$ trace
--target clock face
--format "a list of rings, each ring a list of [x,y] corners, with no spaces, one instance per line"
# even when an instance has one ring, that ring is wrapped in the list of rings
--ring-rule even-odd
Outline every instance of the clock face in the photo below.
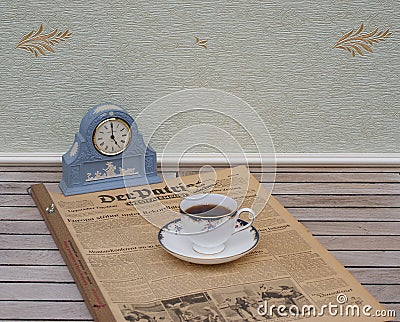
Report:
[[[109,118],[99,123],[99,124],[94,131],[93,136],[93,143],[97,151],[104,155],[112,156],[123,152],[128,146],[130,142],[131,138],[131,133],[129,125],[123,120],[119,118]]]

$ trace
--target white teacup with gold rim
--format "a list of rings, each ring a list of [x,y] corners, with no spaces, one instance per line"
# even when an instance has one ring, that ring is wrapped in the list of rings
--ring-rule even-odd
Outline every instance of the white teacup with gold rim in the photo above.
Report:
[[[225,244],[232,235],[251,227],[255,219],[255,212],[249,208],[243,208],[238,210],[237,202],[233,199],[227,196],[219,194],[197,194],[185,198],[180,202],[181,222],[183,227],[182,234],[187,236],[193,244],[193,248],[196,252],[204,254],[216,254],[224,250]],[[235,229],[239,217],[242,212],[249,212],[250,222],[236,230]]]

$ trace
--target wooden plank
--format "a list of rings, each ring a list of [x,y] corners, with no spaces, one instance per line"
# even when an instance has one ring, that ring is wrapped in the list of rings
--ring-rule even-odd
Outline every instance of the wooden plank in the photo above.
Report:
[[[317,236],[317,239],[329,250],[400,250],[400,236],[375,236],[367,235],[365,236]],[[0,235],[0,249],[38,250],[40,249],[47,250],[57,250],[57,247],[51,235],[28,235],[22,234],[12,235],[10,234]]]
[[[59,251],[43,250],[0,250],[0,265],[26,265],[30,266],[37,265],[65,265],[65,262],[63,260]]]
[[[379,268],[347,268],[359,282],[366,284],[400,284],[400,268],[383,268],[377,267]]]
[[[323,182],[337,183],[344,182],[356,182],[375,183],[400,182],[400,176],[399,172],[384,172],[380,173],[368,172],[363,172],[359,173],[355,172],[344,172],[340,173],[336,172],[311,172],[307,173],[299,172],[278,172],[276,175],[275,182],[283,182],[287,183],[294,182],[314,183]],[[0,182],[58,182],[61,180],[62,172],[47,172],[43,171],[33,172],[13,172],[0,172]],[[269,180],[272,176],[269,174],[253,173],[256,178],[264,182],[266,177]],[[175,172],[167,171],[164,174],[169,177],[171,176],[175,177]],[[199,173],[196,171],[184,171],[185,175]]]
[[[42,215],[41,217],[39,210],[35,207],[37,206],[32,206],[30,207],[0,207],[0,220],[42,220]]]
[[[400,250],[400,236],[372,236],[368,235],[366,236],[320,236],[316,238],[329,250]]]
[[[276,184],[277,183],[340,183],[344,182],[349,183],[400,183],[400,173],[334,173],[336,172],[328,173],[284,173],[277,173],[275,179]],[[271,182],[271,175],[258,173],[253,175],[261,182]]]
[[[84,322],[90,322],[95,320],[89,320],[83,319],[85,320],[79,319],[72,320],[68,319],[66,320],[64,319],[60,320],[44,319],[46,320],[41,319],[35,320],[37,319],[33,320],[18,319],[17,321],[20,322],[30,322],[34,321],[39,322],[58,322],[62,321],[63,322],[77,322],[75,321]],[[9,319],[5,320],[4,319],[0,319],[0,322],[10,322],[10,320]]]
[[[37,300],[68,301],[83,301],[83,300],[76,285],[68,283],[0,283],[0,289],[2,290],[0,293],[0,301],[23,300]]]
[[[368,166],[364,167],[355,166],[343,167],[316,167],[312,166],[298,167],[295,166],[291,167],[287,167],[277,165],[276,167],[263,166],[263,167],[255,165],[248,167],[251,173],[255,174],[276,172],[277,173],[400,173],[400,167],[372,167]],[[190,166],[180,165],[178,171],[179,169],[180,176],[194,174],[199,172],[199,169],[203,166]],[[213,166],[214,170],[224,169],[228,166],[216,166],[218,167]]]
[[[0,182],[37,182],[35,183],[44,182],[54,182],[58,183],[61,179],[63,173],[59,171],[49,172],[51,171],[41,171],[40,168],[35,171],[28,171],[24,172],[16,171],[0,172]],[[167,177],[175,177],[177,172],[173,171],[164,171],[163,174]]]
[[[19,194],[17,195],[24,194],[28,194],[27,189],[29,187],[34,183],[28,182],[2,182],[0,185],[0,194]],[[48,183],[47,182],[46,187],[51,187],[49,188],[55,189],[58,187],[58,183]]]
[[[400,183],[388,183],[384,184],[374,183],[306,183],[276,183],[273,188],[272,194],[277,195],[304,195],[302,194],[311,195],[325,195],[338,194],[342,195],[351,194],[359,194],[364,195],[368,194],[375,195],[381,195],[400,194]]]
[[[4,166],[0,166],[0,172],[61,172],[62,168],[61,163],[60,165],[50,166]]]
[[[400,175],[399,171],[381,172],[368,172],[358,171],[359,168],[355,168],[353,171],[349,172],[326,171],[322,172],[318,172],[310,170],[307,172],[301,172],[290,170],[288,172],[278,171],[276,172],[275,181],[277,183],[306,182],[313,183],[325,182],[336,183],[344,182],[373,183],[389,183],[391,182],[400,183]],[[273,179],[272,172],[265,172],[253,171],[250,169],[253,175],[261,182],[269,182]],[[190,175],[199,173],[199,168],[195,169],[191,168],[182,168],[177,175],[181,176]]]
[[[2,225],[0,225],[0,233],[15,234],[50,234],[50,232],[47,227],[44,221],[2,221]]]
[[[61,180],[62,174],[61,172],[41,172],[39,169],[38,172],[0,172],[0,182],[3,181],[7,181],[28,182],[58,182]]]
[[[312,166],[306,167],[286,167],[276,166],[276,172],[299,172],[310,173],[308,172],[318,173],[322,172],[327,173],[333,172],[340,173],[346,172],[357,173],[400,173],[400,167],[369,167],[371,166],[363,167],[356,166],[342,167],[316,167]],[[262,172],[262,169],[258,167],[250,167],[251,172],[259,173]],[[267,166],[265,169],[269,171]]]
[[[0,281],[3,282],[56,282],[73,283],[74,281],[67,267],[68,266],[20,266],[9,265],[5,266],[0,266]]]
[[[376,235],[382,235],[386,236],[391,235],[400,235],[400,222],[303,222],[304,226],[313,234],[317,236],[318,235],[340,236],[347,235],[367,235],[371,236]]]
[[[323,195],[301,195],[303,196],[295,195],[278,195],[276,197],[281,204],[285,207],[321,207],[325,208],[330,207],[366,207],[370,208],[375,207],[400,207],[400,195],[390,195],[384,196],[380,195],[358,196],[338,195],[340,196],[332,195],[327,196]]]
[[[35,206],[34,202],[30,195],[0,195],[0,207],[19,207],[24,206],[22,207],[28,206],[32,207]]]
[[[17,319],[19,322],[36,321],[56,322],[61,321],[65,322],[80,321],[94,321],[90,319],[81,318],[81,314],[79,317],[73,317],[72,321],[70,316],[74,312],[69,312],[67,320],[63,318],[66,316],[61,313],[71,310],[78,309],[78,305],[75,303],[68,303],[68,305],[62,305],[59,312],[57,312],[57,303],[29,302],[26,307],[23,306],[25,302],[5,302],[0,308],[1,309],[7,305],[9,305],[8,310],[4,312],[6,313],[5,320],[1,318],[4,314],[0,314],[0,318],[0,322],[13,320]],[[400,304],[383,304],[388,309],[393,310],[398,313],[395,315],[400,318]],[[14,313],[12,315],[12,310],[18,310],[25,318],[21,319]],[[50,319],[48,319],[46,314],[40,314],[40,312],[48,312],[42,310],[48,310]],[[35,313],[33,315],[29,316],[29,310],[31,310]],[[398,318],[394,321],[400,321]],[[59,320],[61,316],[62,320]]]
[[[27,182],[1,182],[0,187],[0,194],[28,194],[27,189],[27,188],[31,186],[31,183]]]
[[[300,207],[296,206],[290,207],[286,207],[290,213],[300,220],[314,220],[335,221],[339,220],[360,221],[400,221],[400,208],[382,207],[368,207],[369,205],[365,203],[365,207],[348,207],[338,206],[336,207],[329,203],[326,208],[319,203],[320,207],[312,206]],[[0,220],[41,220],[42,218],[36,207],[32,205],[27,207],[9,206],[0,207]],[[30,200],[27,198],[26,203]]]
[[[165,180],[166,179],[172,178],[176,178],[176,172],[174,171],[163,171],[162,173],[160,172],[157,174],[159,175],[161,179]]]
[[[396,208],[323,208],[289,208],[286,209],[299,220],[310,221],[316,221],[320,220],[329,221],[336,221],[340,220],[353,221],[400,221],[400,209]]]
[[[400,251],[351,251],[347,250],[345,251],[330,251],[346,266],[357,266],[380,267],[400,267]],[[47,266],[54,265],[60,265],[64,266],[65,264],[59,252],[50,250],[0,250],[0,265],[28,265],[26,266],[43,265]]]
[[[396,194],[400,194],[400,184],[396,183],[348,183],[350,182],[342,183],[275,183],[273,190],[273,195],[287,195],[296,194],[300,195],[305,194],[373,194],[377,195]],[[0,194],[27,194],[27,188],[31,186],[32,182],[2,182],[0,186]],[[45,186],[57,188],[58,187],[58,183],[49,183]],[[174,174],[165,174],[166,178],[174,178]]]
[[[315,208],[312,207],[308,208],[292,208],[290,207],[286,209],[299,220],[314,221],[322,220],[327,221],[347,220],[350,221],[400,221],[400,210],[397,208],[381,208],[377,207],[373,208]],[[31,207],[0,207],[0,220],[43,220],[37,208],[33,206]]]
[[[328,235],[332,236],[355,235],[383,235],[387,236],[389,235],[400,236],[400,222],[352,222],[348,221],[340,222],[334,222],[308,221],[303,223],[309,230],[309,231],[315,235]],[[2,225],[0,225],[0,233],[15,234],[51,234],[43,221],[2,221]]]
[[[0,235],[0,249],[20,249],[31,250],[35,249],[54,250],[58,249],[51,235]]]
[[[3,292],[0,292],[0,301],[25,300],[38,300],[45,301],[43,300],[62,301],[81,301],[83,300],[76,285],[72,284],[56,283],[0,283],[0,288]],[[376,294],[377,300],[385,302],[400,302],[400,285],[364,285],[371,293]]]
[[[336,257],[342,264],[342,265],[352,267],[357,266],[378,267],[400,267],[400,251],[351,251],[345,250],[347,251],[331,251],[330,253]]]
[[[26,301],[0,301],[0,319],[18,320],[25,319],[30,321],[43,319],[44,320],[52,319],[57,320],[63,319],[80,320],[92,320],[91,316],[84,303],[82,302],[48,302]]]
[[[336,206],[343,207],[364,207],[367,205],[377,207],[400,207],[400,195],[376,195],[366,196],[362,195],[358,196],[338,195],[329,196],[321,195],[278,195],[277,198],[287,207],[315,207],[319,206],[326,207]],[[16,195],[4,194],[0,196],[0,206],[33,206],[33,202],[29,195]],[[361,195],[361,192],[356,193]],[[326,203],[328,199],[329,203]]]
[[[0,266],[0,282],[65,282],[72,283],[73,279],[66,266],[24,266],[7,265],[3,266]],[[400,284],[400,268],[383,268],[379,267],[371,268],[355,268],[351,267],[347,269],[362,283],[373,284]]]
[[[27,188],[31,186],[33,182],[1,182],[0,187],[0,194],[28,194],[27,192]],[[46,183],[46,187],[52,189],[51,191],[55,191],[58,187],[58,182],[53,182],[49,183]],[[176,174],[174,173],[163,173],[163,178],[166,179],[171,178],[175,178]]]
[[[66,322],[77,322],[75,321],[84,322],[90,322],[95,320],[77,319],[72,320],[68,319],[56,320],[48,319],[42,320],[44,319],[32,320],[19,319],[16,321],[21,322],[30,322],[34,321],[39,322],[61,322],[59,321]],[[5,320],[0,318],[0,322],[10,322],[10,320],[9,319]]]
[[[33,165],[35,166],[0,166],[0,172],[62,172],[62,167],[61,162],[59,165],[49,166]],[[376,172],[389,172],[391,168],[377,168]],[[158,165],[158,172],[162,171],[161,170],[160,165]],[[163,169],[167,172],[170,168],[166,167]],[[376,168],[365,168],[368,169],[373,169],[369,171],[372,171]],[[175,169],[176,168],[172,168],[170,169]],[[302,171],[300,172],[304,172],[306,171]],[[343,168],[346,169],[348,168]]]
[[[388,302],[392,303],[396,302],[400,302],[400,285],[365,285],[365,288],[378,299],[378,301],[384,302]]]

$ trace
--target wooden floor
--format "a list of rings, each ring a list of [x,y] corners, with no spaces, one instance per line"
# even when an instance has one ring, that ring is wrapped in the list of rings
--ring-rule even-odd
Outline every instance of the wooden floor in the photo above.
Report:
[[[397,318],[400,319],[400,168],[279,168],[273,193],[284,206],[305,225],[340,262],[386,307],[397,311]],[[73,280],[67,269],[47,228],[26,189],[31,184],[41,182],[57,184],[61,177],[61,167],[0,167],[0,321],[35,320],[58,321],[62,320],[75,321],[91,321],[91,317]],[[259,179],[263,175],[256,169],[251,170]]]

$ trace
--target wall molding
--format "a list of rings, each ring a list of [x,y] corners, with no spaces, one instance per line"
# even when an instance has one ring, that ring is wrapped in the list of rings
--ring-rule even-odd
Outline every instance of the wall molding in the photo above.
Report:
[[[276,165],[282,167],[305,167],[309,166],[338,167],[400,167],[400,153],[387,154],[383,153],[276,153]],[[228,166],[228,158],[231,165],[246,164],[250,166],[260,166],[260,160],[265,165],[270,165],[274,162],[270,155],[264,154],[255,154],[249,153],[245,155],[237,154],[229,154],[222,156],[218,154],[187,154],[182,158],[177,154],[158,154],[158,162],[162,162],[163,166],[170,167],[176,167],[178,160],[181,166],[199,166],[208,164],[214,166]],[[0,166],[60,166],[62,153],[0,153]]]

